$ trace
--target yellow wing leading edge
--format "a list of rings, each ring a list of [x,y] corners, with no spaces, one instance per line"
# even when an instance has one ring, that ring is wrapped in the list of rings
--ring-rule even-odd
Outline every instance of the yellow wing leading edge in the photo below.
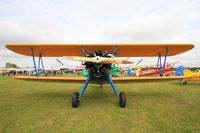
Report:
[[[52,57],[73,56],[84,56],[82,49],[83,48],[88,52],[94,52],[95,50],[99,50],[110,53],[115,49],[117,48],[116,57],[149,57],[158,56],[160,53],[163,57],[165,54],[167,46],[169,50],[168,52],[168,56],[171,56],[183,53],[193,48],[195,46],[192,44],[7,44],[6,47],[12,51],[13,51],[20,54],[30,56],[32,55],[31,48],[35,49],[34,50],[35,56],[37,56],[38,57],[41,53],[43,57]]]

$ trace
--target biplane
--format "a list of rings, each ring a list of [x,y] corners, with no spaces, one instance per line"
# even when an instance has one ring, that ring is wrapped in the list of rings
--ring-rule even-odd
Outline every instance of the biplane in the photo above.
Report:
[[[192,71],[183,66],[179,66],[176,70],[176,71],[175,75],[178,76],[183,76],[192,75],[189,79],[185,80],[183,80],[183,84],[187,84],[187,81],[199,81],[200,79],[200,72],[196,71],[197,72],[192,72]]]
[[[189,81],[199,81],[200,79],[200,72],[193,72],[188,69],[187,69],[185,70],[184,71],[184,75],[192,75],[189,79]]]
[[[125,72],[124,73],[130,76],[130,75],[143,76],[147,76],[152,75],[161,74],[162,68],[162,66],[158,66],[158,62],[157,65],[147,65],[137,66],[133,66],[129,67],[129,69]],[[173,68],[174,70],[174,65],[176,62],[173,63],[167,63],[164,70],[164,75],[170,76],[168,75],[173,74],[174,74]]]
[[[72,92],[72,107],[77,108],[80,104],[80,100],[84,93],[89,83],[95,83],[102,86],[103,84],[108,83],[110,84],[115,94],[119,101],[119,106],[123,108],[126,107],[126,95],[124,91],[119,93],[114,83],[121,83],[139,81],[154,81],[177,80],[186,79],[191,77],[193,75],[181,76],[163,76],[166,64],[167,57],[172,56],[183,53],[193,48],[195,46],[192,44],[7,44],[6,47],[10,50],[20,54],[28,56],[32,56],[33,62],[35,68],[36,74],[35,76],[16,76],[15,79],[26,80],[52,81],[61,82],[84,83],[84,84],[79,94],[78,92]],[[133,63],[128,60],[119,58],[122,57],[154,57],[157,56],[159,61],[160,65],[162,65],[161,76],[163,77],[126,77],[112,78],[109,74],[113,64],[128,64]],[[40,66],[44,72],[43,57],[64,57],[70,59],[84,62],[85,67],[88,71],[88,77],[86,78],[60,77],[47,77],[39,75],[40,71]],[[36,61],[36,57],[38,57],[38,65]],[[162,57],[164,57],[163,64],[162,63]]]

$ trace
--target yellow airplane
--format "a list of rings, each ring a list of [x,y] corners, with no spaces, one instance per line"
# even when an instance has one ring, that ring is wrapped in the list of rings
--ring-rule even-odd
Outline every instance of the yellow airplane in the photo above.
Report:
[[[192,75],[189,79],[186,80],[190,81],[196,81],[200,80],[200,72],[193,72],[188,69],[187,69],[183,71],[185,76]]]
[[[161,75],[163,74],[165,69],[167,56],[172,56],[183,53],[193,48],[195,46],[192,44],[7,44],[6,47],[11,50],[15,52],[23,55],[32,56],[34,65],[35,66],[36,76],[16,76],[15,79],[26,80],[52,81],[69,82],[75,83],[79,82],[84,83],[79,95],[79,92],[73,92],[72,97],[72,107],[76,108],[79,106],[81,97],[84,93],[86,89],[89,82],[99,84],[101,85],[108,82],[111,86],[115,94],[119,100],[119,107],[126,107],[126,95],[123,91],[119,93],[117,89],[113,83],[121,83],[139,81],[153,81],[176,80],[180,80],[192,78],[193,74],[189,74],[188,76],[182,76],[176,77],[178,76],[156,77],[137,77],[111,78],[110,73],[111,68],[112,64],[130,64],[131,62],[127,60],[123,60],[117,57],[153,57],[158,56],[159,61],[162,66],[162,71]],[[61,77],[43,77],[39,76],[40,70],[40,63],[44,72],[44,67],[42,57],[64,57],[69,58],[74,60],[83,61],[86,69],[87,69],[89,74],[88,78],[83,78]],[[39,57],[38,65],[36,63],[35,57]],[[161,59],[164,55],[164,62],[165,63],[161,64]]]

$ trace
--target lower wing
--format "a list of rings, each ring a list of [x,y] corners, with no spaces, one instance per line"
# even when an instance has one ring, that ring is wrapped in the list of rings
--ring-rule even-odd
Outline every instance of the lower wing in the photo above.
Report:
[[[60,82],[75,83],[83,83],[88,79],[86,78],[80,78],[66,77],[42,77],[28,76],[16,76],[13,78],[21,80],[25,80],[40,81],[45,81],[56,82]]]
[[[127,77],[119,78],[112,78],[113,82],[116,83],[135,82],[148,81],[150,82],[153,81],[158,81],[175,80],[181,80],[186,79],[186,80],[191,78],[194,75],[189,75],[191,76],[174,76],[158,77],[129,77],[125,78]],[[76,83],[83,83],[88,79],[86,78],[82,78],[66,77],[41,77],[25,76],[15,76],[15,79],[24,80],[41,81],[59,82]]]
[[[114,83],[124,83],[139,82],[148,82],[163,81],[178,80],[186,80],[190,78],[191,77],[185,76],[178,76],[180,77],[176,76],[167,76],[163,77],[130,77],[124,78],[126,77],[122,78],[114,78],[112,79]]]

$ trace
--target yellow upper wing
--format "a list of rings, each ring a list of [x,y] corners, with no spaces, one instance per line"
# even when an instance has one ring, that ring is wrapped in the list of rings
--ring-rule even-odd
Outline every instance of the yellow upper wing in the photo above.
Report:
[[[32,55],[31,50],[32,47],[34,50],[35,56],[39,56],[40,52],[43,56],[47,57],[72,56],[84,56],[82,49],[82,48],[86,49],[87,52],[92,52],[96,50],[100,50],[109,52],[110,53],[116,48],[117,48],[116,57],[147,57],[158,56],[159,52],[163,57],[165,55],[166,47],[169,49],[168,56],[171,56],[183,53],[193,48],[195,46],[192,44],[7,44],[6,47],[11,50],[17,53],[30,56]]]

